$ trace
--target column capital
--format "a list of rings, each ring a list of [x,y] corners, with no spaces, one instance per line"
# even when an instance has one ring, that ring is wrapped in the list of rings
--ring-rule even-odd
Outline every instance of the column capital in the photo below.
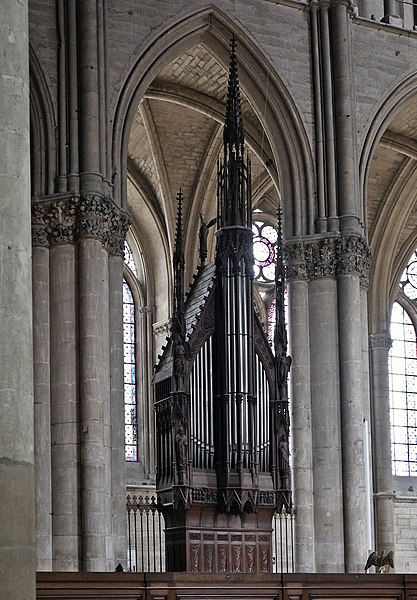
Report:
[[[32,246],[46,247],[74,242],[81,239],[90,238],[100,240],[110,254],[123,256],[125,237],[131,222],[129,215],[117,206],[111,198],[95,194],[73,195],[59,195],[32,202]]]
[[[391,338],[389,332],[384,332],[380,333],[374,333],[369,335],[369,346],[371,349],[380,348],[385,348],[388,350],[391,348],[393,340]]]
[[[372,258],[372,252],[366,241],[362,236],[354,234],[320,237],[315,239],[290,241],[286,243],[284,250],[288,279],[313,279],[325,277],[333,277],[352,274],[360,276],[361,284],[366,285]]]

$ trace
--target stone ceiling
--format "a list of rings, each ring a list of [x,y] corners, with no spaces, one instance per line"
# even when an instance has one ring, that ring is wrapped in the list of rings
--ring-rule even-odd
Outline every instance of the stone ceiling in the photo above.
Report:
[[[216,211],[216,186],[217,160],[221,156],[223,128],[227,87],[227,70],[201,44],[178,57],[163,69],[153,82],[139,106],[132,126],[129,144],[129,174],[140,194],[129,194],[129,206],[140,230],[141,206],[144,201],[151,203],[155,218],[167,226],[168,245],[172,245],[175,224],[176,196],[181,187],[184,198],[184,222],[186,236],[193,236],[196,243],[200,212],[204,213],[206,219],[212,218]],[[272,152],[255,113],[242,92],[242,112],[247,146],[249,150],[252,164],[252,182],[254,207],[275,215],[279,195],[264,164],[272,164]]]
[[[200,44],[175,59],[162,70],[153,82],[139,106],[132,126],[129,147],[129,172],[138,193],[129,195],[130,207],[139,231],[142,214],[142,203],[146,201],[162,235],[166,236],[166,247],[172,249],[175,226],[176,196],[181,187],[184,197],[184,220],[186,237],[195,241],[191,259],[196,259],[199,216],[201,211],[208,220],[216,213],[216,180],[217,160],[222,150],[222,129],[225,107],[227,83],[227,69]],[[382,239],[383,222],[398,202],[399,197],[406,194],[407,214],[397,246],[398,254],[404,253],[417,229],[417,213],[412,209],[417,191],[417,113],[414,98],[401,108],[383,135],[374,155],[366,187],[366,205],[365,224],[372,246]],[[253,109],[242,92],[242,109],[247,145],[251,156],[254,206],[271,215],[275,213],[279,196],[266,165],[273,164],[271,148]]]

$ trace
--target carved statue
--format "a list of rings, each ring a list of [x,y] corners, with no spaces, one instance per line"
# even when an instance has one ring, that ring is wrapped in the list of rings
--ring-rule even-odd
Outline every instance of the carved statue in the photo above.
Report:
[[[185,384],[186,362],[189,358],[189,347],[187,342],[184,342],[180,335],[175,342],[173,354],[173,371],[177,384],[177,390],[183,390]]]
[[[287,400],[287,396],[288,394],[287,390],[288,376],[290,369],[292,360],[290,356],[287,356],[285,352],[281,352],[277,359],[277,378],[279,397],[280,401]]]
[[[289,448],[288,439],[286,434],[281,434],[279,442],[279,464],[281,470],[287,470],[289,467]]]
[[[182,425],[180,425],[176,434],[175,439],[177,458],[177,463],[179,470],[183,470],[187,466],[188,458],[187,453],[188,441]]]
[[[380,555],[375,551],[370,554],[367,560],[364,570],[366,571],[373,566],[375,566],[377,574],[381,574],[388,573],[390,568],[394,568],[393,555],[393,551],[390,551],[386,556],[384,549]]]
[[[199,241],[199,255],[201,264],[204,264],[208,254],[207,245],[208,232],[211,227],[216,223],[216,218],[211,219],[208,223],[205,222],[203,213],[200,213],[200,218]]]

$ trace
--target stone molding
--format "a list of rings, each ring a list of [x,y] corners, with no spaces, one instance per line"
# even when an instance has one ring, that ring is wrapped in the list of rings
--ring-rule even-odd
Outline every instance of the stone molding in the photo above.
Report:
[[[127,213],[120,209],[110,198],[92,194],[87,194],[80,196],[70,196],[39,200],[32,203],[32,246],[46,247],[75,242],[79,240],[89,238],[99,240],[111,255],[124,256],[124,242],[131,220]]]
[[[307,280],[326,277],[335,277],[353,273],[360,277],[362,286],[367,286],[372,256],[371,250],[364,237],[357,235],[345,235],[347,236],[321,238],[313,241],[302,241],[286,242],[284,249],[287,275],[287,279],[303,279]]]

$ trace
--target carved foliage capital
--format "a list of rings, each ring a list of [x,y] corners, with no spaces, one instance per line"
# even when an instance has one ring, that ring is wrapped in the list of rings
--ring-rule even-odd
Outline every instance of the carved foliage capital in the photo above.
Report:
[[[357,234],[348,236],[330,237],[306,242],[302,241],[288,242],[284,248],[287,273],[288,279],[311,279],[323,277],[333,277],[346,274],[356,274],[360,276],[362,284],[366,284],[372,257],[371,251],[365,239]]]
[[[100,240],[108,251],[112,254],[123,256],[124,248],[124,240],[131,221],[129,216],[114,204],[113,200],[98,195],[88,194],[80,197],[76,196],[69,196],[37,201],[32,204],[32,242],[34,246],[51,246],[73,242],[86,237]]]

